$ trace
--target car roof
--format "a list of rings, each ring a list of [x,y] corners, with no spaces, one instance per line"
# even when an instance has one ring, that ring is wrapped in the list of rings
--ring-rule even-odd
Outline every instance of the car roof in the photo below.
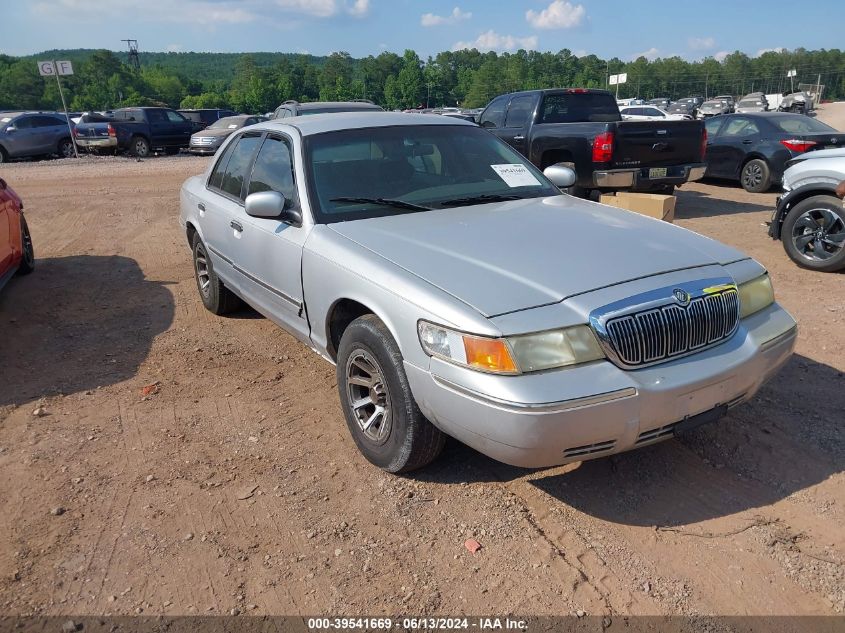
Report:
[[[380,106],[372,103],[360,101],[325,101],[321,102],[311,102],[286,105],[295,105],[300,110],[304,110],[322,108],[349,108],[351,107],[363,110],[381,110]]]
[[[260,124],[261,129],[280,130],[290,127],[296,128],[303,137],[328,132],[362,128],[429,125],[444,125],[478,127],[473,123],[454,117],[446,117],[439,115],[411,114],[376,111],[360,111],[354,112],[326,113],[268,121]]]

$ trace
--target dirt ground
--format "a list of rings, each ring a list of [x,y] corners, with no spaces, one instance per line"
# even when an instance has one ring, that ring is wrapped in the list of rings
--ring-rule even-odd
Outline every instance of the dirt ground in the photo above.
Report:
[[[733,184],[692,184],[679,191],[677,224],[742,248],[770,269],[779,301],[797,318],[801,329],[795,358],[758,396],[719,422],[675,440],[614,457],[536,472],[501,465],[453,441],[434,465],[407,478],[382,474],[356,453],[338,404],[333,368],[251,310],[221,319],[204,311],[197,295],[188,249],[176,220],[180,182],[203,169],[208,158],[176,158],[87,160],[5,165],[2,174],[23,196],[38,258],[36,274],[13,280],[0,295],[0,615],[165,614],[626,614],[843,614],[845,605],[845,274],[817,274],[795,267],[764,229],[778,193],[748,194]],[[463,547],[469,536],[483,544],[475,555]]]

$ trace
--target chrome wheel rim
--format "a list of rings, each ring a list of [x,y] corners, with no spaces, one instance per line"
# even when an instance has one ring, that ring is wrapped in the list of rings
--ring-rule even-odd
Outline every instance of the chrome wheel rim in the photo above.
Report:
[[[210,292],[211,279],[207,255],[203,247],[199,244],[196,249],[195,260],[195,270],[198,287],[203,296],[207,298]]]
[[[845,222],[835,213],[831,210],[826,208],[815,208],[807,211],[798,218],[793,227],[791,239],[796,250],[802,257],[814,262],[825,261],[838,254],[845,246]]]
[[[384,444],[389,437],[392,424],[389,390],[381,367],[372,355],[361,349],[357,349],[350,356],[346,364],[346,383],[347,402],[362,434],[370,441],[378,445]]]
[[[60,148],[60,155],[65,158],[69,158],[74,156],[74,150],[72,142],[68,141],[61,144]]]
[[[135,153],[139,156],[146,156],[148,152],[148,148],[145,141],[141,140],[137,140],[135,144]]]
[[[750,163],[744,168],[743,175],[743,181],[746,186],[750,188],[753,187],[757,187],[763,182],[763,169],[758,163]]]

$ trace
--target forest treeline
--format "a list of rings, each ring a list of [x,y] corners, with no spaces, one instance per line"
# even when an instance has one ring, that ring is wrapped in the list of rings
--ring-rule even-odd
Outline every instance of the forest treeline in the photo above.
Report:
[[[358,59],[340,51],[325,57],[282,53],[140,53],[140,70],[129,66],[126,53],[88,49],[47,51],[34,56],[14,57],[0,54],[0,109],[60,109],[61,103],[55,79],[38,75],[36,60],[71,59],[75,74],[62,79],[70,110],[100,110],[131,105],[164,105],[187,108],[227,107],[240,112],[264,113],[291,98],[299,101],[369,99],[388,109],[417,107],[421,105],[481,107],[498,94],[524,89],[555,87],[604,88],[609,74],[627,73],[627,83],[619,87],[619,97],[668,97],[674,99],[692,95],[743,94],[756,90],[772,93],[791,89],[787,70],[797,70],[795,84],[822,81],[825,99],[845,99],[845,52],[838,50],[814,50],[772,51],[753,57],[737,51],[720,60],[712,58],[691,62],[678,57],[649,60],[643,57],[631,62],[588,55],[579,57],[564,49],[556,53],[519,50],[512,53],[480,52],[476,50],[448,51],[423,59],[410,49],[400,55],[390,52]]]

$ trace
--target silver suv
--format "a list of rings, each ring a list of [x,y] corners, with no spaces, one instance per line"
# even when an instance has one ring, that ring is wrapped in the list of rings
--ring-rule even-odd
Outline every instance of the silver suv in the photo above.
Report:
[[[835,192],[837,185],[845,179],[845,148],[812,151],[788,162],[783,178],[784,195],[779,198],[770,224],[769,235],[774,239],[780,239],[788,256],[800,266],[823,272],[832,272],[845,269],[845,209]]]
[[[46,155],[58,155],[62,157],[71,157],[75,154],[68,123],[64,116],[57,113],[45,112],[0,112],[0,162],[5,162],[13,158],[22,158]]]

